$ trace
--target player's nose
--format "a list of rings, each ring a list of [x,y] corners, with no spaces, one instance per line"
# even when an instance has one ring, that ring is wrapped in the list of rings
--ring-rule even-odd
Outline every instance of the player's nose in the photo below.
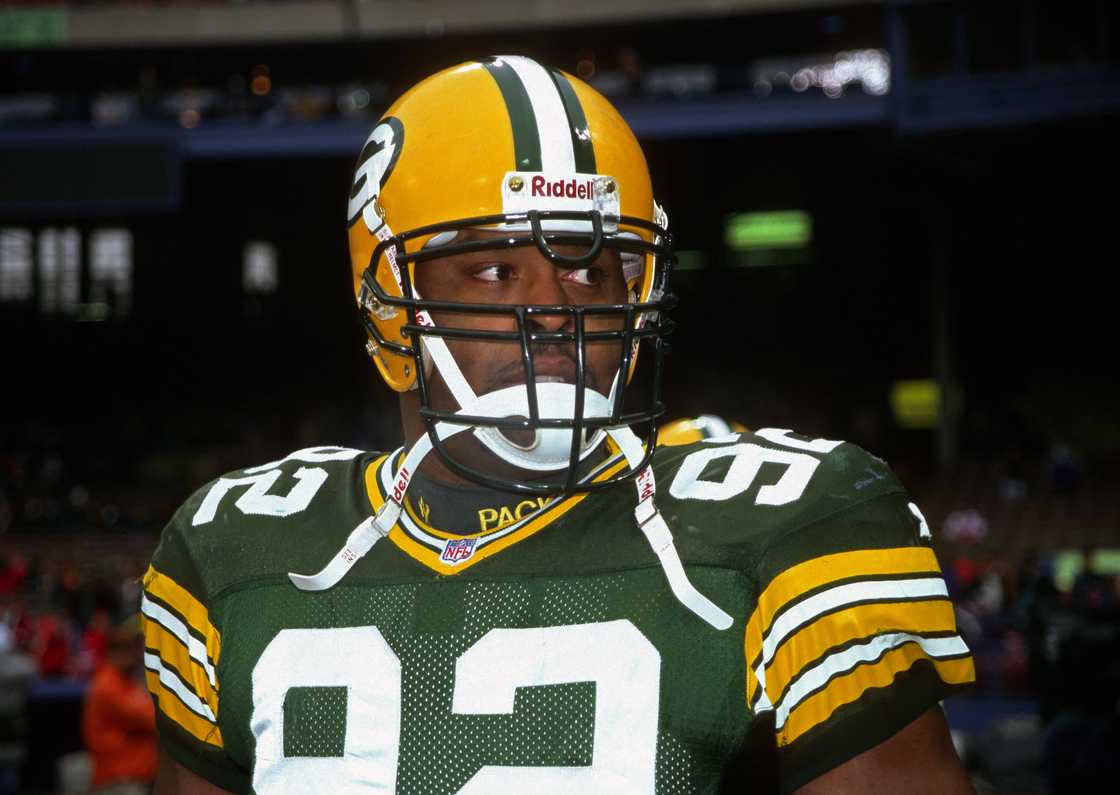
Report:
[[[565,271],[555,265],[542,254],[534,253],[532,264],[528,271],[525,281],[526,288],[525,303],[540,306],[568,306],[573,303],[570,296],[566,293],[561,277]],[[574,323],[571,313],[555,314],[533,313],[527,318],[534,328],[546,331],[568,330]]]

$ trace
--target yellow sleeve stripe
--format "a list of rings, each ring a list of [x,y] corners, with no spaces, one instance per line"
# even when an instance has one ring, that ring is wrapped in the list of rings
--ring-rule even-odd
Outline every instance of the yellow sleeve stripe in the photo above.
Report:
[[[801,671],[810,667],[825,657],[830,650],[847,643],[886,632],[901,632],[930,635],[956,634],[955,618],[952,604],[943,598],[930,601],[910,602],[878,602],[850,607],[825,615],[799,629],[780,645],[765,673],[767,695],[771,702],[777,704],[789,684]],[[748,696],[753,700],[755,694],[752,690]]]
[[[197,634],[204,639],[207,656],[216,665],[220,658],[220,634],[210,621],[207,607],[170,577],[150,566],[143,579],[144,590],[176,611]]]
[[[764,640],[770,631],[776,615],[796,601],[801,600],[808,594],[836,582],[856,578],[865,579],[940,571],[933,551],[927,547],[895,548],[851,551],[822,556],[796,565],[776,576],[760,595],[756,608],[748,620],[744,640],[744,649],[748,671],[748,692],[753,694],[757,684],[755,670],[763,651]]]
[[[926,645],[939,645],[948,649],[965,647],[959,638],[925,639],[914,639],[888,651],[872,663],[859,665],[844,673],[828,680],[824,687],[805,697],[788,710],[784,703],[776,710],[776,725],[778,729],[778,745],[783,746],[793,742],[810,730],[828,720],[835,710],[860,698],[867,689],[885,687],[891,684],[897,674],[910,668],[916,662],[923,659],[931,662],[942,680],[949,684],[964,684],[975,679],[973,662],[970,656],[942,659],[931,658],[927,653]],[[784,701],[790,701],[794,693],[786,693]]]
[[[158,622],[142,613],[142,621],[145,650],[149,653],[158,656],[161,662],[173,668],[190,687],[197,696],[203,700],[215,715],[218,711],[218,693],[216,682],[212,684],[207,669],[195,658],[177,635],[170,632]]]
[[[220,730],[217,725],[198,715],[182,703],[172,689],[164,684],[159,673],[146,669],[145,676],[148,689],[156,697],[160,712],[197,739],[221,749],[224,745]]]
[[[146,591],[142,596],[141,605],[141,616],[145,626],[145,634],[155,629],[148,629],[148,625],[158,625],[170,636],[166,642],[177,641],[185,650],[188,657],[202,668],[202,676],[212,688],[218,689],[218,684],[215,666],[209,657],[205,643],[191,632],[179,615],[163,604],[155,601]],[[153,643],[151,648],[160,648]]]
[[[929,547],[905,547],[897,548],[862,550],[830,554],[795,565],[774,578],[759,597],[758,604],[748,623],[755,626],[758,636],[768,633],[775,614],[789,603],[809,592],[837,581],[846,579],[936,572],[940,571],[934,552]]]

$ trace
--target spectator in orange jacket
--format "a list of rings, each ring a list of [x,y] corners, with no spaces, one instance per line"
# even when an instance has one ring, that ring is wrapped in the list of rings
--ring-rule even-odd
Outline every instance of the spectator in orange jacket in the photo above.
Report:
[[[91,678],[83,707],[83,740],[92,758],[92,791],[101,795],[146,795],[154,779],[157,765],[156,734],[154,707],[141,678],[142,643],[134,627],[128,628],[115,628],[109,633],[105,660]]]

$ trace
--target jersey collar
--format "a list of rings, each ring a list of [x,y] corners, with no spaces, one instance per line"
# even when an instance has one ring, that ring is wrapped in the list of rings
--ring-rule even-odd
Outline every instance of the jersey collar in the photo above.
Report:
[[[454,575],[516,543],[533,535],[557,520],[585,499],[589,493],[580,493],[560,499],[554,498],[544,506],[531,511],[512,524],[468,535],[454,534],[432,526],[423,521],[410,500],[406,497],[403,511],[388,537],[399,549],[429,569],[445,575]],[[365,486],[374,513],[384,504],[392,487],[395,466],[399,466],[404,448],[370,462],[365,471]],[[599,465],[588,477],[595,482],[606,480],[627,464],[621,454],[616,454]]]

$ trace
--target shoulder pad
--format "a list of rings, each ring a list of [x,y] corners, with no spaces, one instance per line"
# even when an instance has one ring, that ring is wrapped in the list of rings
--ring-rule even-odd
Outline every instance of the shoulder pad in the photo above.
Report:
[[[163,536],[176,535],[196,563],[210,594],[246,577],[281,576],[296,564],[294,556],[338,544],[327,534],[341,532],[343,539],[352,527],[370,514],[363,483],[364,468],[375,454],[336,446],[304,448],[268,463],[230,472],[203,486],[185,502],[165,530]]]
[[[837,440],[815,439],[798,435],[786,429],[764,428],[754,432],[736,433],[657,451],[655,458],[658,504],[667,517],[676,517],[677,523],[717,544],[759,543],[763,538],[790,531],[887,494],[905,493],[885,462],[857,446]]]
[[[227,514],[231,506],[236,507],[242,514],[283,517],[305,510],[328,478],[328,470],[323,464],[352,461],[363,453],[358,449],[336,447],[314,447],[298,450],[274,461],[226,474],[192,496],[188,502],[197,506],[189,521],[193,527],[214,521],[220,513]],[[286,493],[276,487],[285,474],[296,481]],[[229,493],[245,488],[235,500],[226,498]]]

